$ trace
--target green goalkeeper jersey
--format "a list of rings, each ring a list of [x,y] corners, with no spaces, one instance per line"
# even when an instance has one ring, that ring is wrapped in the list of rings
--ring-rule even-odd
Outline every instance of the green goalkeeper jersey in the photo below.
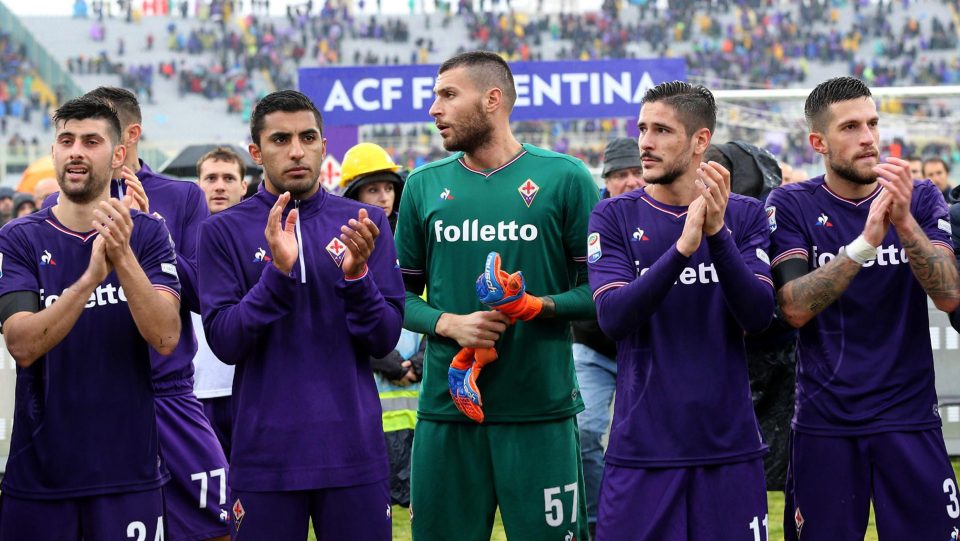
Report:
[[[429,334],[419,406],[419,418],[446,421],[470,421],[454,407],[448,391],[447,374],[450,361],[460,348],[456,342],[433,334],[441,313],[466,314],[487,308],[477,300],[475,281],[482,272],[488,252],[499,251],[505,272],[523,271],[528,293],[554,299],[557,317],[520,321],[508,328],[495,345],[500,359],[485,367],[478,380],[486,422],[529,422],[573,416],[583,409],[572,360],[569,320],[595,319],[595,311],[586,277],[586,238],[590,212],[598,200],[598,189],[581,160],[526,144],[512,161],[494,170],[481,171],[468,168],[461,152],[421,167],[410,173],[403,192],[396,235],[399,263],[408,287],[405,322],[408,329]],[[426,286],[426,301],[408,290],[418,291]]]

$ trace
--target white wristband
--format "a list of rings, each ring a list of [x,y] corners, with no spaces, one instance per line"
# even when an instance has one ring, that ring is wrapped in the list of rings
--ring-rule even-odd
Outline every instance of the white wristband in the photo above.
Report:
[[[846,246],[844,250],[847,256],[858,264],[862,265],[875,259],[877,254],[877,248],[869,243],[862,234]]]

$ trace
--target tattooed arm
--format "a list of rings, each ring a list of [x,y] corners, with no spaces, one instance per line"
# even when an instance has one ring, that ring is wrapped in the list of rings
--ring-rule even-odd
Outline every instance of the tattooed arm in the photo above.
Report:
[[[772,270],[775,283],[778,287],[777,300],[782,319],[795,328],[801,327],[839,298],[847,288],[852,280],[861,269],[861,265],[842,251],[833,260],[812,272],[804,274],[807,259],[803,256],[786,258],[778,263]],[[862,237],[872,246],[879,246],[889,227],[888,215],[892,199],[885,193],[881,193],[871,204]]]
[[[939,309],[946,312],[951,312],[960,306],[960,280],[954,254],[944,248],[934,246],[916,221],[912,220],[902,231],[898,226],[897,231],[908,257],[911,268],[915,277]]]
[[[910,211],[913,192],[913,178],[909,173],[908,162],[895,158],[888,158],[886,163],[880,164],[873,169],[878,175],[878,181],[891,196],[890,220],[896,231],[907,254],[913,274],[937,307],[942,311],[951,312],[960,306],[960,283],[954,254],[945,248],[938,248],[933,245]]]

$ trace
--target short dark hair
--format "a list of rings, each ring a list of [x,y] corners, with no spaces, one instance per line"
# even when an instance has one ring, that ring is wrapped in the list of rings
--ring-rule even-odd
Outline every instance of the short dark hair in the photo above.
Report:
[[[322,135],[323,127],[321,114],[314,104],[306,95],[294,90],[281,90],[269,94],[259,101],[254,109],[250,122],[252,140],[255,144],[260,145],[260,135],[263,129],[265,115],[275,112],[289,112],[310,111],[314,114],[318,128]]]
[[[111,103],[99,99],[86,96],[82,96],[65,102],[53,114],[52,119],[55,125],[72,120],[101,119],[105,120],[109,126],[108,135],[114,146],[120,142],[121,132],[121,125],[117,114]]]
[[[688,136],[703,128],[707,128],[712,134],[715,130],[716,122],[716,104],[712,91],[701,85],[694,85],[681,81],[673,81],[660,84],[648,90],[643,97],[642,104],[658,102],[663,102],[676,110]]]
[[[921,171],[926,168],[927,165],[933,163],[939,163],[943,165],[945,172],[949,174],[950,170],[950,166],[946,161],[939,157],[931,157],[924,160],[922,166]]]
[[[219,146],[202,155],[197,164],[197,176],[200,177],[201,173],[201,165],[208,160],[219,161],[239,164],[240,180],[244,180],[246,173],[246,165],[240,155],[228,147]]]
[[[872,98],[871,90],[860,80],[852,77],[844,76],[830,79],[819,84],[806,98],[804,109],[805,118],[810,130],[816,132],[822,132],[825,128],[824,124],[825,116],[829,111],[830,104],[861,98]]]
[[[922,158],[918,156],[914,155],[910,155],[903,158],[902,159],[909,162],[910,161],[922,161]]]
[[[512,111],[517,98],[514,78],[507,62],[498,54],[488,51],[478,50],[461,53],[450,58],[442,63],[437,73],[441,74],[449,70],[460,67],[467,67],[469,75],[474,84],[482,91],[495,87],[500,88],[503,93],[508,112]]]
[[[101,86],[89,92],[85,96],[97,98],[109,102],[116,111],[123,127],[136,123],[142,123],[142,114],[137,97],[130,91],[124,88]]]

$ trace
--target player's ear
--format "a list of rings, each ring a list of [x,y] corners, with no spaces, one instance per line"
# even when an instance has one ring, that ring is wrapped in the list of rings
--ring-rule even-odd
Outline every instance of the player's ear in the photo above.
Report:
[[[698,155],[703,155],[709,147],[711,141],[712,135],[708,128],[704,127],[696,131],[693,138],[694,153]]]
[[[129,145],[133,145],[137,144],[142,134],[142,128],[140,124],[136,123],[131,123],[126,129],[126,139]]]
[[[823,134],[816,132],[811,132],[808,136],[809,142],[814,151],[820,154],[826,154],[828,150]]]
[[[492,112],[501,107],[503,100],[503,94],[500,88],[493,87],[486,92],[484,98],[484,107],[487,112]]]
[[[263,164],[261,150],[258,144],[250,143],[248,147],[248,151],[251,157],[256,164],[261,165]]]
[[[114,148],[113,157],[111,163],[111,169],[119,169],[124,163],[126,155],[126,146],[122,144],[117,144]]]

